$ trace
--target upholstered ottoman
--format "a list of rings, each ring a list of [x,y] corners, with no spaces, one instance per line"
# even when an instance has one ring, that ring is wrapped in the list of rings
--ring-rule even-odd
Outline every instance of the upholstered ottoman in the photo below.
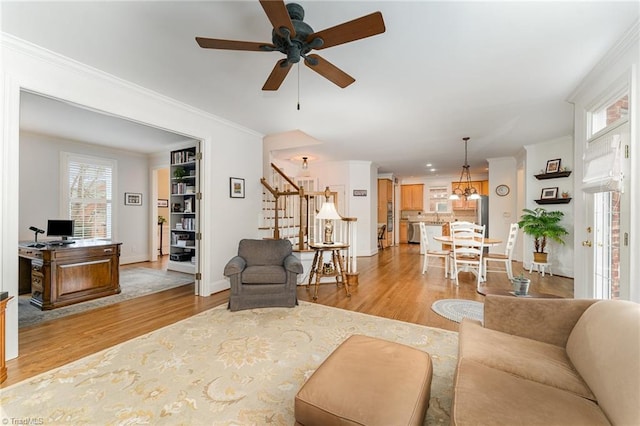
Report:
[[[359,335],[353,335],[346,340],[326,359],[303,386],[295,397],[295,414],[296,424],[305,426],[316,425],[326,426],[333,425],[377,425],[384,426],[395,425],[423,425],[429,403],[432,374],[432,364],[429,354],[408,346],[375,338]]]

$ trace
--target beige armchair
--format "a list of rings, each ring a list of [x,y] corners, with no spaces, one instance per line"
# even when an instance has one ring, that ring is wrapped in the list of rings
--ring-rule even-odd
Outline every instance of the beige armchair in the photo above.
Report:
[[[300,260],[292,254],[292,244],[287,240],[258,240],[244,239],[239,242],[238,254],[229,261],[225,267],[224,274],[230,278],[231,291],[229,303],[229,310],[234,311],[262,307],[294,307],[297,303],[296,289],[297,283],[297,275],[304,271]]]

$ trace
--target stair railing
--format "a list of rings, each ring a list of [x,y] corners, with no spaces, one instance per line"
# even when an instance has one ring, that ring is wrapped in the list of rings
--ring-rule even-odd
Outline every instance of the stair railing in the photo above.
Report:
[[[322,233],[323,228],[320,224],[321,220],[315,218],[325,201],[333,201],[334,205],[338,206],[338,193],[327,190],[321,192],[313,191],[308,191],[298,185],[273,163],[271,163],[272,174],[271,183],[262,177],[261,182],[264,188],[263,205],[272,207],[263,207],[263,222],[261,227],[272,232],[272,239],[289,239],[292,243],[295,250],[302,251],[309,250],[309,244],[315,241],[321,242],[323,238]],[[350,247],[344,252],[347,276],[357,274],[357,258],[356,254],[357,240],[356,224],[357,218],[343,217],[334,229],[334,240],[346,243]]]

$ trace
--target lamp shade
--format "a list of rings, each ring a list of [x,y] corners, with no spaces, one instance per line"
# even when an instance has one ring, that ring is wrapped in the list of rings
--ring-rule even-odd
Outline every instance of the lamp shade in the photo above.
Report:
[[[325,202],[322,206],[319,212],[315,217],[319,219],[330,220],[338,220],[343,219],[338,213],[333,202]]]

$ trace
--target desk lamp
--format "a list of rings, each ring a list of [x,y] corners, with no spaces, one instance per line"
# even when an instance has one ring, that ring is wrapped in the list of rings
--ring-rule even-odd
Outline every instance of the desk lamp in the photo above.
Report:
[[[338,220],[343,219],[338,213],[333,202],[329,201],[330,191],[328,186],[325,190],[325,195],[326,199],[321,208],[319,212],[315,217],[319,219],[324,220],[324,235],[323,244],[334,244],[333,237],[333,220]]]
[[[39,232],[40,233],[44,233],[45,231],[34,226],[30,226],[29,229],[30,230],[34,232],[34,241],[33,246],[37,248],[38,242],[37,240]]]

